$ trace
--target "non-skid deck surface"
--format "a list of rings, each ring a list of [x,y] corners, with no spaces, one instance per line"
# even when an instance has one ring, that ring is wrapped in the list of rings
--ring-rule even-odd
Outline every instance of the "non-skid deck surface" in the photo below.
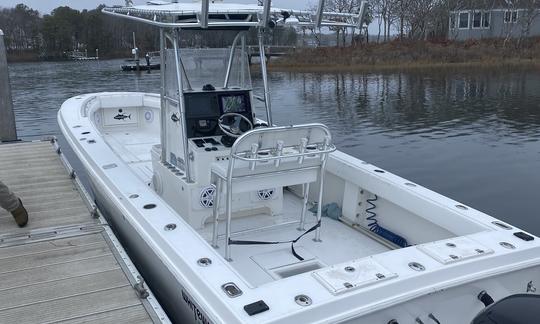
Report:
[[[146,183],[150,183],[153,175],[151,152],[152,146],[159,143],[159,139],[154,132],[134,131],[136,132],[124,131],[116,131],[110,130],[102,134],[105,140],[118,156],[122,158],[126,163],[130,165],[135,173]]]
[[[314,232],[308,234],[295,244],[295,250],[308,262],[316,262],[322,266],[331,265],[388,251],[388,248],[358,231],[339,221],[323,217],[321,227],[321,242],[313,242]],[[302,206],[302,200],[288,191],[284,191],[284,203],[283,214],[273,216],[261,214],[233,219],[231,224],[233,240],[264,241],[288,241],[296,238],[304,232],[297,230],[299,223]],[[289,265],[300,262],[292,253],[290,244],[268,245],[231,245],[232,266],[252,285],[257,286],[276,280],[272,275],[270,268]],[[218,251],[224,256],[225,236],[225,221],[220,221],[219,226]],[[208,224],[198,232],[209,242],[211,242],[212,230],[212,224]],[[305,230],[316,224],[316,219],[312,213],[307,213]]]
[[[0,323],[151,323],[152,320],[119,264],[106,238],[108,234],[104,230],[91,215],[58,156],[49,142],[0,144],[0,179],[10,187],[22,200],[30,215],[29,225],[22,229],[17,227],[9,213],[0,209]],[[93,228],[91,232],[78,231],[70,237],[56,236],[55,229],[79,226]],[[26,234],[35,237],[40,235],[46,239],[24,239]]]

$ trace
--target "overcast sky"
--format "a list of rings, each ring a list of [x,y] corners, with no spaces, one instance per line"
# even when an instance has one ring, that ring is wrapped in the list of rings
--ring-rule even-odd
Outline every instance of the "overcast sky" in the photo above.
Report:
[[[42,13],[49,13],[53,9],[60,6],[68,6],[72,8],[80,10],[85,9],[95,9],[99,4],[114,5],[125,5],[125,0],[0,0],[0,7],[13,7],[19,3],[23,3],[32,8],[36,9]],[[274,6],[278,7],[296,9],[304,9],[314,0],[273,0],[272,2]],[[256,0],[233,0],[225,2],[242,3],[256,3]],[[134,4],[145,4],[147,0],[134,0]]]

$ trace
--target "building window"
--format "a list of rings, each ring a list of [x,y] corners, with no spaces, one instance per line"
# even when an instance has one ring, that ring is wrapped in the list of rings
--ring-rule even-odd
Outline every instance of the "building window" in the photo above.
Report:
[[[518,10],[508,10],[504,12],[504,23],[516,23],[518,19]]]
[[[482,13],[480,12],[474,12],[472,18],[472,27],[475,28],[481,28],[482,24],[481,26]]]
[[[485,28],[490,28],[490,16],[491,18],[490,12],[484,12],[482,16],[482,27]]]
[[[469,12],[461,12],[463,13],[459,13],[459,27],[460,29],[464,29],[469,28]]]

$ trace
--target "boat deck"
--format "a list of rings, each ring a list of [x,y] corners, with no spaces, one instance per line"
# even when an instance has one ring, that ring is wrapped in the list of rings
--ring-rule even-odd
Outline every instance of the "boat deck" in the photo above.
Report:
[[[159,143],[159,137],[157,137],[155,133],[146,131],[146,132],[140,130],[133,132],[122,130],[109,130],[103,133],[103,136],[105,140],[110,146],[133,170],[143,182],[150,183],[152,179],[153,174],[151,154],[152,146]]]
[[[53,148],[49,142],[29,142],[0,145],[0,177],[22,200],[30,215],[29,224],[24,228],[18,228],[9,213],[0,208],[0,323],[76,323],[85,322],[108,323],[169,323],[168,319],[150,291],[147,299],[141,298],[134,287],[141,281],[137,271],[105,222],[98,216],[100,211],[94,210],[87,193],[76,178],[72,180],[70,166]]]
[[[253,286],[259,286],[297,273],[310,271],[319,268],[388,251],[390,249],[372,238],[340,221],[329,218],[323,216],[321,224],[321,242],[314,242],[314,232],[306,235],[295,244],[295,250],[305,261],[300,261],[291,253],[291,243],[264,245],[231,245],[231,265]],[[303,233],[298,228],[302,207],[302,200],[288,190],[284,190],[284,202],[283,215],[272,215],[262,214],[232,219],[232,240],[277,241],[287,241],[295,239]],[[225,236],[225,221],[220,221],[219,226],[218,246],[220,254],[224,256]],[[211,242],[212,232],[212,224],[210,223],[198,232],[209,242]],[[307,212],[305,230],[307,230],[317,223],[314,214]]]

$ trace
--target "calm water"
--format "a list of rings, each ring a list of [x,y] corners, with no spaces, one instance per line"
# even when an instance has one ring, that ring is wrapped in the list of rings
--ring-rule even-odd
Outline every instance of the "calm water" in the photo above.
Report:
[[[336,139],[339,149],[485,212],[540,235],[540,70],[532,71],[445,73],[357,74],[271,73],[271,88],[273,99],[274,122],[281,124],[321,122],[330,127]],[[22,138],[31,139],[47,135],[60,135],[56,120],[57,111],[64,99],[83,93],[102,91],[136,91],[159,92],[159,73],[138,74],[119,71],[121,60],[93,62],[12,64],[10,73],[19,134]],[[255,75],[254,82],[257,89],[262,87],[260,78]],[[264,116],[263,110],[259,110],[259,116]]]

